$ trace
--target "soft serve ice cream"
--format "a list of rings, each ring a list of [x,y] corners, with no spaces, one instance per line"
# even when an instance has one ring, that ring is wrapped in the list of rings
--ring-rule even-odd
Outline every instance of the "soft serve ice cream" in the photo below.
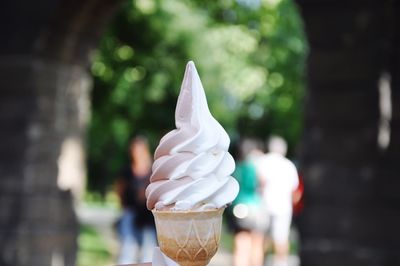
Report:
[[[178,100],[175,113],[175,120],[176,128],[162,138],[155,152],[152,173],[150,180],[151,184],[147,188],[146,193],[148,209],[179,211],[196,210],[202,210],[222,208],[234,200],[238,193],[239,187],[237,182],[231,175],[235,167],[234,161],[228,150],[230,140],[228,135],[222,127],[211,114],[208,107],[205,93],[194,63],[190,61],[187,65]]]
[[[160,249],[156,248],[152,263],[156,265],[174,266],[178,265],[193,266],[203,266],[207,265],[218,249],[221,231],[222,215],[225,207],[237,196],[239,188],[237,181],[229,175],[234,171],[235,164],[231,155],[227,152],[230,140],[226,132],[212,116],[208,108],[205,93],[193,62],[188,62],[175,112],[176,128],[164,136],[160,141],[155,153],[155,161],[152,169],[151,182],[146,191],[147,205],[154,215]]]

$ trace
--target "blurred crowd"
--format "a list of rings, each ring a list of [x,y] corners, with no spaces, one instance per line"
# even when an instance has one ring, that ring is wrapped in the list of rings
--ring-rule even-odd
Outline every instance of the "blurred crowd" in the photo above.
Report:
[[[236,168],[233,175],[240,184],[240,190],[236,200],[224,211],[229,231],[233,234],[233,266],[260,266],[265,265],[265,253],[274,252],[272,266],[288,266],[288,257],[290,249],[289,236],[293,212],[293,206],[298,206],[302,196],[302,184],[295,166],[290,160],[286,158],[287,145],[284,139],[278,136],[272,136],[264,147],[260,141],[246,138],[231,144],[231,151],[236,163]],[[145,189],[149,183],[149,178],[151,173],[152,159],[148,143],[145,136],[138,135],[131,139],[129,150],[130,164],[123,169],[117,179],[115,188],[120,200],[123,212],[115,225],[120,239],[120,250],[117,263],[121,264],[147,262],[151,260],[153,249],[157,244],[154,222],[152,214],[146,207]]]
[[[263,151],[262,146],[256,140],[245,139],[232,146],[232,153],[236,162],[236,169],[233,175],[238,181],[240,185],[239,195],[227,210],[228,222],[229,227],[234,234],[234,244],[233,265],[238,266],[259,266],[264,265],[265,253],[272,248],[275,255],[273,261],[273,266],[288,266],[289,244],[289,236],[293,210],[293,206],[299,202],[301,195],[299,188],[299,177],[295,165],[286,157],[287,145],[283,138],[276,136],[272,136],[267,143],[267,152]]]

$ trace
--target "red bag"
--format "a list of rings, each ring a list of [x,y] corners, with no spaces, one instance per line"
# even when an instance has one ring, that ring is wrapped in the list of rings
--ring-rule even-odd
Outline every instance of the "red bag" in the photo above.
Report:
[[[304,182],[301,174],[299,174],[299,183],[296,189],[297,190],[294,190],[292,194],[293,204],[293,215],[297,215],[301,213],[304,207],[304,196],[303,198],[304,192]]]

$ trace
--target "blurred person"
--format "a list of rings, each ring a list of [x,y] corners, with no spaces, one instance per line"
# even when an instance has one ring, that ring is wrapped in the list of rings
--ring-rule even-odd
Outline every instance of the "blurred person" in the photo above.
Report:
[[[125,168],[122,172],[116,183],[116,191],[120,199],[123,210],[122,215],[118,223],[117,228],[120,238],[121,244],[118,262],[121,264],[151,261],[153,249],[157,244],[156,239],[156,235],[154,221],[152,214],[146,207],[145,189],[149,183],[149,179],[151,172],[152,160],[147,140],[144,136],[139,135],[132,138],[129,147],[130,165]]]
[[[268,146],[268,152],[257,160],[257,170],[263,185],[262,198],[270,221],[267,234],[270,236],[275,251],[274,262],[274,266],[287,266],[289,251],[289,234],[292,217],[293,193],[298,186],[299,182],[297,170],[295,166],[290,160],[286,158],[287,145],[284,139],[278,136],[273,136],[269,139]]]
[[[249,155],[254,151],[254,147],[249,140],[245,140],[241,145],[235,145],[232,151],[236,164],[236,168],[233,175],[239,183],[240,187],[239,194],[227,211],[228,215],[228,223],[230,228],[234,233],[234,248],[233,261],[235,266],[262,266],[264,259],[264,251],[263,247],[266,215],[262,215],[262,199],[258,189],[259,185],[255,167]]]

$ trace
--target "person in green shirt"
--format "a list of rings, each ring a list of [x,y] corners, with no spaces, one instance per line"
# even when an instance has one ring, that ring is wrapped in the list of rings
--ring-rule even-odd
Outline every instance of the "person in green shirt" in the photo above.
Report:
[[[234,266],[262,266],[264,259],[264,231],[266,227],[266,223],[267,215],[264,215],[261,196],[259,192],[260,185],[253,159],[257,153],[256,146],[253,141],[245,140],[232,147],[232,153],[236,162],[236,169],[233,175],[239,183],[240,187],[239,193],[236,199],[228,209],[229,225],[234,234],[234,255],[233,253]]]

